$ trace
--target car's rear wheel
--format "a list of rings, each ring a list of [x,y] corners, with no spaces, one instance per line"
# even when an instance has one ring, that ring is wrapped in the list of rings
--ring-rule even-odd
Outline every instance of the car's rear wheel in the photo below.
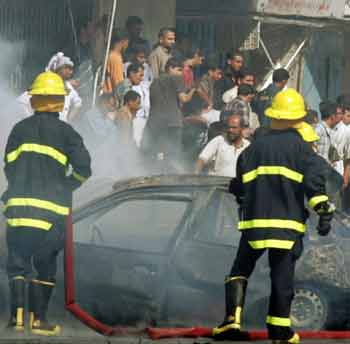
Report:
[[[295,287],[295,294],[292,306],[291,312],[291,316],[293,327],[297,329],[320,330],[326,327],[329,311],[329,304],[326,295],[318,288],[311,285],[303,285]]]

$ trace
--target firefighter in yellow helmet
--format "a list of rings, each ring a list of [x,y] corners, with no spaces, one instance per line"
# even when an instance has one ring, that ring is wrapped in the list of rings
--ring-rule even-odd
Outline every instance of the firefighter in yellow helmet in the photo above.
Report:
[[[325,175],[326,163],[313,150],[309,142],[318,139],[303,121],[306,112],[302,96],[292,88],[278,93],[275,97],[271,107],[266,110],[266,115],[271,118],[271,130],[265,135],[258,138],[240,156],[237,166],[237,177],[231,181],[230,191],[235,195],[240,206],[240,219],[238,227],[242,234],[238,251],[230,275],[225,279],[226,299],[226,315],[223,323],[212,330],[216,339],[229,339],[239,334],[248,279],[253,271],[256,263],[266,250],[268,251],[271,274],[271,294],[268,314],[266,320],[269,336],[273,343],[300,343],[300,338],[291,328],[290,310],[293,297],[295,263],[302,253],[302,240],[305,230],[305,223],[308,217],[308,212],[304,204],[305,195],[308,200],[309,206],[320,215],[319,224],[317,229],[320,235],[327,235],[330,230],[334,207],[329,203],[325,188]]]
[[[60,331],[59,326],[48,323],[46,315],[51,294],[55,285],[56,265],[57,256],[64,244],[65,221],[72,205],[72,192],[82,184],[91,174],[90,157],[79,134],[69,125],[59,119],[59,112],[63,109],[66,92],[63,81],[60,76],[52,72],[45,72],[37,76],[29,91],[32,96],[31,102],[35,113],[14,126],[8,139],[5,155],[5,172],[8,182],[8,188],[2,197],[5,207],[5,215],[7,219],[7,237],[8,255],[7,270],[10,288],[11,311],[8,329],[25,331],[25,282],[29,284],[29,325],[31,333],[41,335],[57,335]],[[30,279],[32,264],[37,274],[35,278]],[[73,173],[67,175],[69,167]]]

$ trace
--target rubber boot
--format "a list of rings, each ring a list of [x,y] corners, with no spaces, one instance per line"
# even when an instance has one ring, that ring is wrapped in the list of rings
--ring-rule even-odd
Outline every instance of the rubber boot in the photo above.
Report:
[[[10,318],[7,327],[8,330],[14,330],[20,332],[24,332],[24,318],[25,296],[25,277],[19,276],[12,279],[9,284],[11,305],[10,306]]]
[[[215,339],[226,340],[232,339],[232,338],[236,339],[240,332],[241,328],[241,318],[244,305],[247,285],[248,282],[246,278],[238,276],[240,277],[227,277],[225,281],[225,291],[226,311],[226,315],[224,320],[222,324],[217,327],[213,329],[213,335]]]
[[[47,315],[48,307],[52,292],[55,285],[54,283],[42,281],[32,280],[29,286],[29,303],[30,321],[29,321],[31,333],[38,335],[47,336],[56,336],[60,334],[60,326],[50,324],[47,320]]]
[[[272,344],[299,344],[301,343],[300,338],[300,337],[296,332],[291,339],[287,340],[274,340],[273,339]]]

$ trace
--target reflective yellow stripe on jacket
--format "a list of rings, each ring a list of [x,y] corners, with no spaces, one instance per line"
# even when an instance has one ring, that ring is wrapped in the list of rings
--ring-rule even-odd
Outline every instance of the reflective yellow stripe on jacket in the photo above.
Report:
[[[291,250],[294,245],[294,241],[284,240],[268,239],[266,240],[248,241],[249,245],[254,249],[264,249],[273,248],[280,249]]]
[[[9,208],[9,207],[18,206],[27,206],[48,210],[61,215],[67,216],[69,213],[69,208],[67,207],[61,206],[55,203],[38,199],[32,198],[11,198],[11,200],[10,198],[6,204],[5,209],[5,210]]]
[[[258,176],[263,175],[279,175],[299,183],[302,183],[303,179],[303,175],[293,170],[283,166],[260,166],[256,169],[251,171],[244,174],[243,175],[242,180],[243,178],[243,183],[248,183],[256,179]]]
[[[78,172],[73,171],[72,174],[75,179],[82,183],[84,183],[85,182],[87,178],[84,177],[77,173]]]
[[[285,327],[289,327],[291,326],[291,322],[290,318],[276,317],[267,315],[266,323],[271,325]]]
[[[328,196],[324,195],[320,195],[318,196],[312,197],[309,201],[309,206],[313,209],[319,204],[325,202],[327,202],[329,200]]]
[[[251,219],[253,220],[244,221],[240,221],[238,225],[238,230],[243,230],[259,228],[283,229],[289,229],[294,230],[298,232],[303,233],[305,232],[306,228],[305,224],[292,220],[270,219]]]
[[[14,218],[12,219],[7,219],[7,224],[11,227],[28,227],[45,230],[47,231],[51,229],[52,225],[53,224],[46,221],[36,219],[26,218]]]
[[[34,153],[46,155],[54,159],[64,166],[66,165],[68,160],[67,156],[60,152],[56,149],[52,147],[45,145],[38,144],[32,143],[27,143],[20,145],[17,149],[9,153],[6,158],[7,163],[11,163],[18,159],[20,155],[24,152],[32,152]]]

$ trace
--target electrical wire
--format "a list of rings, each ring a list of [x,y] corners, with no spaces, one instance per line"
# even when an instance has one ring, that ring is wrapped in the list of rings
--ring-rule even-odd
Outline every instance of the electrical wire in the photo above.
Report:
[[[111,41],[113,30],[115,19],[117,8],[118,3],[117,0],[114,0],[112,10],[110,24],[106,49],[104,64],[103,68],[102,79],[101,84],[104,85],[106,78],[107,65],[108,61],[110,47],[111,45]]]

